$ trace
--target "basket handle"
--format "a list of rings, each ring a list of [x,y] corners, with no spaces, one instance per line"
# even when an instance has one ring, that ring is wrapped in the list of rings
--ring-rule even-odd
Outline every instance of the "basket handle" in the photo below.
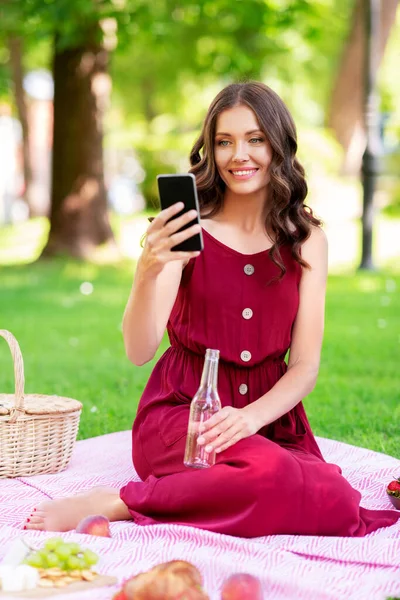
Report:
[[[0,330],[0,336],[4,338],[8,344],[12,355],[14,366],[15,388],[15,405],[11,411],[10,418],[8,422],[13,423],[16,421],[20,414],[25,412],[24,407],[24,368],[22,354],[18,343],[15,337],[7,330]]]

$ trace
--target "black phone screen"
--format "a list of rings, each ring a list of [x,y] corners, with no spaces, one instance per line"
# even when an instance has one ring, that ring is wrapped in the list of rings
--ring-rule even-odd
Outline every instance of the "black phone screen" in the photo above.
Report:
[[[183,209],[172,218],[174,219],[194,208],[199,213],[199,206],[194,175],[190,174],[165,174],[157,176],[157,180],[159,192],[161,208],[164,209],[178,202],[185,204]],[[199,251],[203,250],[203,240],[201,232],[170,249],[173,251]],[[182,231],[197,223],[200,223],[200,218],[198,217],[178,230]]]

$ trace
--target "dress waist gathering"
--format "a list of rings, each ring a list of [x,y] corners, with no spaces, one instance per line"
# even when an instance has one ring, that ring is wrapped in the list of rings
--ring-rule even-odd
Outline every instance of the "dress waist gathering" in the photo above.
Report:
[[[286,353],[263,357],[262,360],[248,364],[244,363],[242,364],[226,358],[222,352],[219,358],[219,362],[221,366],[240,370],[242,369],[247,371],[259,368],[265,368],[269,365],[273,366],[280,365],[286,365],[285,360]],[[164,355],[166,359],[170,355],[176,354],[178,356],[179,354],[183,355],[186,359],[191,358],[196,361],[204,361],[206,349],[205,347],[204,350],[190,348],[181,343],[178,343],[174,341],[166,351]],[[211,349],[219,350],[219,348],[213,348]]]

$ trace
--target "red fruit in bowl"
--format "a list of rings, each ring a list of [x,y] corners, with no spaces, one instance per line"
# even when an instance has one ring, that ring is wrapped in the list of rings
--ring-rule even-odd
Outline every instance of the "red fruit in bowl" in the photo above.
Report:
[[[395,508],[400,510],[400,478],[397,478],[390,482],[386,489],[388,495],[390,500]]]
[[[261,583],[259,579],[252,575],[244,573],[236,573],[226,579],[223,584],[221,592],[221,600],[263,600],[263,595]]]
[[[105,516],[101,515],[91,515],[81,520],[76,528],[76,532],[86,534],[105,537],[111,537],[109,520]]]

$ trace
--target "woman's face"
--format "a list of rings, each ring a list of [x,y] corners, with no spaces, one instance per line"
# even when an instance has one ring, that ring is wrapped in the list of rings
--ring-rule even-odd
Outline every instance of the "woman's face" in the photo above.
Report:
[[[260,129],[259,124],[253,111],[248,106],[240,105],[230,109],[226,110],[219,115],[217,119],[214,146],[215,160],[218,171],[222,179],[231,191],[238,194],[253,194],[266,189],[270,179],[269,169],[272,158],[272,149],[265,135]]]

